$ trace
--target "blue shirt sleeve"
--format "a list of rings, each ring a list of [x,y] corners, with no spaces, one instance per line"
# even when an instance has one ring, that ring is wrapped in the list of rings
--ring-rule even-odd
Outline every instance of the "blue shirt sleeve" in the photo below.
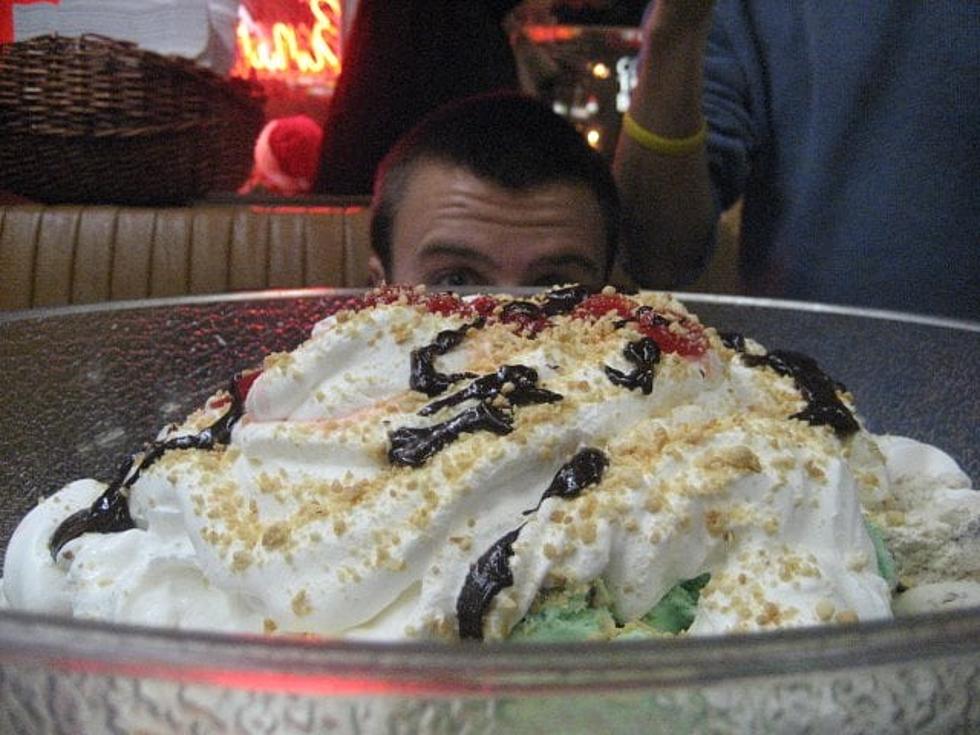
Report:
[[[708,159],[716,207],[719,212],[731,206],[743,194],[748,177],[752,151],[757,145],[751,107],[750,85],[745,64],[745,56],[735,44],[745,42],[744,36],[732,36],[743,31],[744,20],[729,12],[730,6],[717,5],[715,12],[715,19],[707,45],[704,70],[703,112],[708,126]]]

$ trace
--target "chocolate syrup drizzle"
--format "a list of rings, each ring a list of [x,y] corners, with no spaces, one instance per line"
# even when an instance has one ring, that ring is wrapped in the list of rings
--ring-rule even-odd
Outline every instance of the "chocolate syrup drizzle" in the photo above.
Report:
[[[649,395],[653,388],[654,370],[661,357],[661,350],[653,338],[645,337],[644,338],[628,343],[623,351],[623,356],[637,367],[628,374],[609,366],[604,366],[608,378],[614,384],[632,390],[639,387],[645,395]]]
[[[460,639],[483,640],[483,619],[493,599],[502,589],[512,586],[514,581],[509,565],[509,559],[513,554],[513,545],[523,527],[522,525],[499,539],[471,566],[457,599],[456,608]]]
[[[437,371],[434,366],[435,357],[443,355],[460,344],[470,329],[483,327],[484,319],[478,319],[474,323],[465,325],[455,330],[444,330],[438,333],[432,343],[412,351],[410,366],[410,387],[431,397],[441,394],[453,384],[463,379],[477,377],[472,373],[443,374]]]
[[[639,317],[649,314],[651,315],[644,320],[649,324],[654,325],[668,326],[672,322],[662,314],[658,313],[652,306],[646,305],[642,305],[634,311],[635,319],[639,320]]]
[[[629,318],[618,320],[614,323],[615,328],[619,329],[632,322],[640,321],[640,317],[649,314],[651,315],[642,320],[651,326],[654,325],[667,326],[671,324],[669,320],[661,314],[656,312],[651,306],[644,305],[637,308]]]
[[[431,415],[448,406],[453,406],[470,399],[491,400],[499,394],[505,384],[510,383],[514,389],[505,395],[511,405],[525,405],[556,402],[562,399],[562,395],[537,386],[538,374],[536,369],[521,365],[504,365],[495,372],[475,379],[469,386],[447,397],[428,404],[419,411],[419,415]]]
[[[515,300],[508,303],[502,307],[499,317],[501,321],[505,322],[523,318],[530,320],[537,320],[544,317],[545,313],[542,307],[528,301],[519,300]]]
[[[496,541],[470,568],[456,602],[459,635],[461,639],[483,640],[483,620],[495,596],[502,590],[513,585],[514,579],[508,560],[513,554],[513,546],[523,525]],[[586,448],[577,453],[572,459],[560,468],[535,509],[526,511],[524,515],[534,512],[545,498],[556,496],[566,499],[576,498],[585,488],[599,483],[609,462],[607,457],[598,449]]]
[[[511,433],[513,419],[509,414],[484,402],[465,410],[445,422],[429,427],[403,427],[389,433],[390,446],[387,459],[394,465],[420,467],[431,457],[462,434],[485,430],[500,435]]]
[[[389,461],[396,465],[419,467],[435,454],[462,434],[485,430],[502,436],[511,432],[513,421],[512,414],[491,404],[492,399],[500,394],[505,384],[510,383],[514,389],[506,395],[511,406],[554,402],[562,399],[561,395],[537,386],[538,375],[536,370],[522,365],[504,365],[494,373],[478,377],[472,373],[442,374],[435,370],[433,362],[436,356],[444,354],[461,343],[469,329],[483,327],[484,319],[454,330],[444,330],[437,335],[434,342],[412,352],[410,387],[431,397],[444,392],[453,384],[468,378],[476,378],[469,386],[441,400],[430,403],[418,412],[427,417],[448,406],[453,406],[470,399],[482,401],[476,406],[465,410],[446,421],[430,427],[403,427],[389,433]],[[512,302],[507,305],[520,304],[539,309],[528,302]]]
[[[593,289],[580,285],[574,285],[549,291],[541,308],[545,315],[552,316],[569,313],[584,300],[593,293]]]
[[[815,360],[803,354],[791,351],[777,350],[764,355],[742,354],[742,361],[750,367],[768,366],[781,375],[790,376],[807,404],[803,410],[789,417],[806,421],[812,425],[830,425],[841,439],[857,432],[860,427],[852,413],[843,403],[837,395],[838,384],[819,369]]]
[[[599,483],[609,462],[605,454],[596,448],[586,448],[581,450],[568,462],[559,469],[549,486],[543,494],[535,508],[525,511],[523,515],[528,515],[538,510],[542,502],[549,497],[558,497],[564,499],[572,499],[579,496],[585,488]]]
[[[725,346],[739,353],[745,353],[746,347],[745,337],[741,334],[736,332],[719,332],[719,337]]]
[[[121,532],[135,527],[128,506],[128,491],[144,472],[155,463],[168,451],[178,449],[211,449],[217,444],[228,444],[232,428],[244,412],[244,396],[239,387],[240,381],[237,377],[231,381],[228,391],[231,397],[231,403],[227,411],[210,426],[195,435],[186,435],[152,442],[146,447],[137,463],[138,454],[132,455],[122,463],[115,479],[106,490],[90,507],[76,512],[65,519],[54,532],[49,542],[49,548],[54,559],[67,543],[87,532],[104,533]]]

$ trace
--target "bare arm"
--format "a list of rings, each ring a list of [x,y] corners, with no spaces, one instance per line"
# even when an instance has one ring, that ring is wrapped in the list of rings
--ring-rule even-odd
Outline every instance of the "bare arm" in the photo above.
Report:
[[[647,287],[672,288],[703,264],[715,219],[705,148],[687,155],[666,155],[649,150],[622,132],[619,139],[613,167],[622,195],[626,222],[624,236],[627,269],[639,284]],[[630,115],[643,127],[665,138],[685,138],[697,132],[703,122],[701,107],[703,56],[711,21],[714,0],[658,0],[644,28],[646,49],[637,87],[631,100]]]

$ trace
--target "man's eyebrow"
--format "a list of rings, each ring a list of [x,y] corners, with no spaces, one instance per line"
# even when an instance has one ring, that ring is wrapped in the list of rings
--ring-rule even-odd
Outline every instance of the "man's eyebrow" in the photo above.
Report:
[[[461,244],[450,242],[432,242],[421,246],[417,253],[418,257],[423,258],[435,256],[443,256],[463,258],[478,262],[484,265],[492,266],[496,264],[491,257],[483,253]]]

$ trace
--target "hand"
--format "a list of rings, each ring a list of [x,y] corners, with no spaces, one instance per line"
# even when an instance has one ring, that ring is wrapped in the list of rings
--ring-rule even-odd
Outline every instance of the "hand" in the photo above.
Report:
[[[706,34],[710,28],[710,23],[715,0],[656,0],[652,11],[648,15],[644,30],[648,37],[677,38]]]

